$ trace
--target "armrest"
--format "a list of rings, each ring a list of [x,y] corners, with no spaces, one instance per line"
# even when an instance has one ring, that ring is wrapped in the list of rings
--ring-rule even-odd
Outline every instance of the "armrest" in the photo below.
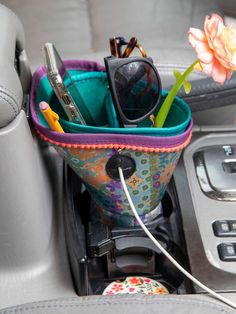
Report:
[[[232,105],[236,105],[236,73],[234,73],[229,81],[225,81],[225,83],[221,85],[216,83],[209,77],[192,81],[191,83],[192,87],[191,91],[187,96],[182,88],[177,95],[182,98],[190,105],[192,112],[200,111],[214,108]]]
[[[3,5],[0,5],[0,18],[1,22],[0,33],[0,128],[9,124],[19,113],[21,109],[23,98],[23,92],[22,85],[25,91],[27,91],[30,81],[31,76],[26,55],[24,50],[25,44],[24,33],[22,25],[20,21],[14,13]]]

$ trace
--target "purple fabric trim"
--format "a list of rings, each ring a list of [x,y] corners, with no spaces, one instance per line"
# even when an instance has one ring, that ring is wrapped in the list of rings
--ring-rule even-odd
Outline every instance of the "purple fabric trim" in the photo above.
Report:
[[[72,144],[116,144],[137,146],[159,148],[169,148],[174,147],[180,145],[186,141],[189,136],[193,126],[193,122],[191,121],[186,131],[181,134],[176,136],[162,137],[148,136],[148,141],[147,136],[143,135],[104,134],[92,134],[58,133],[51,130],[43,126],[39,122],[38,117],[36,113],[36,106],[35,101],[36,95],[36,91],[41,80],[46,74],[46,70],[45,66],[40,66],[36,71],[33,77],[31,89],[30,100],[30,106],[31,116],[35,125],[42,134],[51,140],[56,141],[61,143]],[[89,71],[104,71],[104,67],[93,61],[89,61],[67,60],[65,63],[69,69],[85,69]]]
[[[104,134],[100,133],[96,134],[89,134],[61,133],[53,132],[47,128],[43,127],[37,123],[37,126],[41,133],[51,140],[62,143],[71,144],[83,144],[87,145],[100,144],[116,144],[137,146],[159,148],[169,148],[173,147],[178,146],[185,142],[189,136],[192,129],[193,123],[191,119],[189,126],[185,132],[177,136],[161,137],[149,136],[147,141],[147,136],[141,135],[134,135],[112,134]]]
[[[100,72],[101,71],[105,71],[105,67],[94,61],[82,60],[74,60],[70,59],[72,60],[66,60],[65,62],[66,66],[70,69],[78,69],[90,71],[96,71]]]

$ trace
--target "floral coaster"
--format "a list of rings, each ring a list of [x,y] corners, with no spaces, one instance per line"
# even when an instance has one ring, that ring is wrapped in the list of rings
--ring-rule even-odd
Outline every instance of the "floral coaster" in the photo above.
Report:
[[[161,294],[161,295],[165,294],[169,294],[169,293],[166,287],[164,286],[159,282],[149,278],[143,277],[138,277],[134,276],[136,277],[127,277],[124,281],[120,282],[121,281],[115,281],[109,284],[103,292],[103,295],[124,294],[132,294],[141,293],[149,295],[156,295]]]

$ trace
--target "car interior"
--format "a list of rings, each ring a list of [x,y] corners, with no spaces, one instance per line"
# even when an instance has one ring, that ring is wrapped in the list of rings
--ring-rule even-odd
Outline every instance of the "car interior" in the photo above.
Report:
[[[1,0],[0,9],[0,248],[0,314],[21,313],[82,313],[128,313],[132,314],[151,313],[236,313],[236,74],[223,84],[216,83],[203,72],[194,71],[188,76],[193,88],[188,95],[181,89],[178,94],[179,100],[177,107],[186,102],[191,110],[183,135],[176,136],[181,142],[181,149],[177,153],[170,149],[166,158],[166,150],[157,149],[134,152],[118,147],[118,161],[110,154],[117,146],[105,145],[110,138],[125,141],[127,147],[138,144],[144,135],[133,133],[130,127],[123,128],[121,136],[100,124],[96,136],[101,142],[101,148],[88,141],[95,141],[94,128],[85,135],[76,125],[68,135],[66,130],[63,138],[69,142],[63,144],[56,134],[53,141],[48,131],[38,107],[40,102],[51,98],[57,105],[56,96],[46,79],[47,71],[43,49],[44,43],[53,43],[72,74],[83,75],[87,98],[91,97],[95,113],[103,122],[106,114],[99,102],[104,95],[93,85],[85,85],[85,81],[92,82],[82,71],[94,71],[106,94],[108,87],[104,58],[110,55],[109,38],[137,38],[140,53],[143,47],[153,61],[147,61],[154,73],[158,72],[163,90],[169,91],[175,82],[173,69],[183,72],[196,58],[196,53],[188,42],[189,27],[202,28],[205,17],[215,13],[222,17],[225,24],[236,28],[236,3],[232,0],[119,0],[40,0]],[[113,201],[123,206],[123,201],[113,199],[107,200],[107,192],[94,188],[95,177],[104,171],[114,180],[108,191],[113,193],[116,186],[121,187],[116,161],[127,173],[126,182],[135,190],[132,195],[136,201],[141,190],[138,172],[150,158],[152,170],[168,157],[173,164],[165,173],[169,181],[163,189],[160,203],[148,215],[147,228],[161,246],[156,246],[137,223],[113,216],[103,220],[98,218],[113,207]],[[121,283],[140,275],[147,284],[151,279],[159,283],[160,293],[113,293],[124,289]],[[149,205],[150,191],[138,203],[139,209]],[[162,246],[188,274],[182,271],[162,252]],[[98,167],[94,156],[99,150],[101,163]],[[66,120],[60,125],[69,132],[69,125]],[[151,134],[146,141],[151,146],[155,137]],[[110,83],[118,85],[116,76]],[[109,291],[110,284],[118,290]],[[91,179],[91,169],[95,172]],[[198,280],[193,282],[191,275]],[[137,165],[133,164],[135,155]],[[128,181],[131,175],[134,181]]]

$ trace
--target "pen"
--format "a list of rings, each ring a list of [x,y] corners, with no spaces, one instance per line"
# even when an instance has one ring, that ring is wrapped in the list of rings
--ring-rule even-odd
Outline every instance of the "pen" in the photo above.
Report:
[[[42,113],[45,119],[50,127],[53,131],[56,131],[60,133],[64,133],[64,132],[58,120],[59,120],[59,118],[58,114],[53,111],[52,110],[47,102],[43,101],[39,104],[40,111],[42,112]]]

